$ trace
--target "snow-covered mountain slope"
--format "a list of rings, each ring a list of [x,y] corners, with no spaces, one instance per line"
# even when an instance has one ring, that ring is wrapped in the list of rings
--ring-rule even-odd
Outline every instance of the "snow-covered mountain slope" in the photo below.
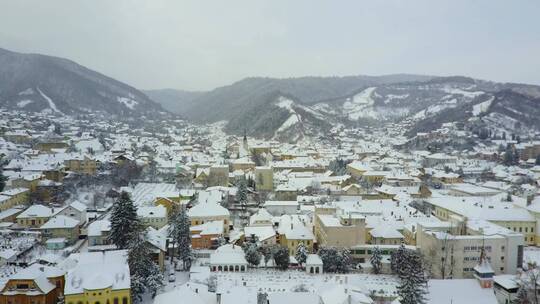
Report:
[[[37,54],[23,54],[0,49],[0,102],[0,106],[5,108],[37,112],[41,111],[63,115],[97,112],[109,115],[113,114],[125,116],[135,116],[155,114],[163,111],[160,105],[154,102],[137,89],[65,59]]]

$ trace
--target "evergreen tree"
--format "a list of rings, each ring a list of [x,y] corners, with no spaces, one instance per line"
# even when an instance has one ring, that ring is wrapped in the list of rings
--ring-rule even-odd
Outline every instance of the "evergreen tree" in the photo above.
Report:
[[[391,269],[393,273],[399,275],[402,273],[403,265],[404,261],[406,257],[407,251],[403,243],[402,243],[398,249],[399,250],[397,250],[391,254]]]
[[[504,156],[504,160],[503,161],[505,165],[510,166],[514,164],[516,157],[515,159],[513,147],[509,144],[510,145],[507,145]]]
[[[318,254],[323,262],[323,267],[325,272],[338,273],[346,273],[350,271],[352,264],[352,260],[349,251],[345,249],[340,249],[333,247],[323,247],[319,249]]]
[[[174,242],[178,248],[177,252],[178,256],[178,259],[182,261],[184,270],[188,270],[191,266],[192,254],[191,245],[190,221],[185,207],[181,207],[178,211],[175,218],[171,224],[171,228],[170,235]]]
[[[247,195],[247,182],[245,178],[241,178],[238,183],[237,188],[238,188],[237,193],[237,200],[240,205],[241,209],[241,213],[240,217],[242,221],[243,224],[246,225],[248,216],[247,211],[248,196]]]
[[[128,263],[130,268],[130,272],[132,280],[132,293],[135,299],[141,301],[143,292],[148,292],[152,293],[152,297],[154,297],[158,289],[163,286],[163,276],[158,266],[152,259],[152,251],[150,245],[145,238],[145,232],[140,228],[138,232],[129,245],[128,252]]]
[[[3,159],[0,158],[0,191],[1,193],[4,189],[6,185],[6,183],[8,179],[3,173],[3,169],[4,165]]]
[[[300,242],[297,247],[296,249],[295,258],[301,267],[306,262],[308,251],[304,243]]]
[[[287,247],[282,246],[278,246],[275,250],[273,254],[274,260],[276,267],[282,270],[286,270],[288,268],[289,264],[289,253]]]
[[[257,267],[260,263],[262,256],[259,250],[259,248],[256,242],[257,241],[253,239],[252,241],[248,242],[245,243],[243,247],[244,252],[246,261],[251,265],[255,267]]]
[[[137,215],[137,209],[130,197],[129,193],[122,191],[118,200],[114,204],[111,213],[110,221],[111,223],[111,230],[108,238],[110,242],[115,245],[120,249],[126,249],[131,241],[139,230],[141,225]]]
[[[264,259],[265,267],[266,267],[268,263],[273,257],[273,251],[271,247],[267,246],[263,247],[262,248],[263,255]]]
[[[411,251],[407,251],[406,257],[402,266],[403,267],[399,274],[400,280],[400,284],[397,288],[397,292],[400,298],[400,303],[405,304],[424,304],[426,301],[425,297],[426,293],[426,286],[427,282],[421,256],[417,252]]]
[[[381,272],[382,266],[382,256],[379,247],[375,247],[372,253],[372,255],[370,259],[370,262],[372,266],[372,270],[374,274],[378,274]]]

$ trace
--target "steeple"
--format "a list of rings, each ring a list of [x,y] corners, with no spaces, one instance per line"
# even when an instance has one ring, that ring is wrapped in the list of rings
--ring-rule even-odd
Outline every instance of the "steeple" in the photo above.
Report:
[[[482,245],[480,255],[479,262],[474,268],[474,275],[479,282],[482,288],[492,288],[493,282],[494,272],[486,256],[485,251],[484,245]]]

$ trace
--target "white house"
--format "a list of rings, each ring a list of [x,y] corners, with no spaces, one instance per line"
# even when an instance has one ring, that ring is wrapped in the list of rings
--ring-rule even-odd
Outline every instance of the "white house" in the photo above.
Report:
[[[215,252],[210,255],[210,267],[211,271],[217,271],[242,272],[246,271],[248,266],[243,249],[239,246],[235,246],[234,244],[227,244],[217,248]]]

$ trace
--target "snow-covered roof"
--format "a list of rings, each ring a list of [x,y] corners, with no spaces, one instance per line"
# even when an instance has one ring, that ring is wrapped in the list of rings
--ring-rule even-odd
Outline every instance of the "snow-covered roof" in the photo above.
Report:
[[[210,265],[247,265],[247,263],[243,249],[239,246],[231,244],[225,244],[216,249],[216,251],[210,255]]]
[[[225,216],[229,216],[230,214],[228,210],[222,206],[216,203],[200,203],[189,209],[188,213],[189,217],[210,217]]]
[[[320,255],[314,254],[308,254],[305,264],[307,265],[311,265],[313,266],[318,265],[322,266],[323,265],[323,261],[322,260],[319,256]]]
[[[74,228],[78,226],[80,222],[72,218],[63,215],[59,215],[54,217],[53,217],[40,227],[42,229],[55,229],[70,228]]]
[[[67,272],[65,287],[64,292],[66,295],[79,294],[84,292],[84,290],[90,290],[101,289],[110,287],[113,290],[129,289],[131,281],[130,276],[129,267],[127,263],[127,251],[123,250],[114,250],[116,251],[93,252],[84,252],[71,255],[69,258],[77,264]]]
[[[482,288],[476,279],[453,279],[451,280],[429,280],[428,285],[427,304],[455,303],[466,304],[498,304],[497,300],[492,288]]]

